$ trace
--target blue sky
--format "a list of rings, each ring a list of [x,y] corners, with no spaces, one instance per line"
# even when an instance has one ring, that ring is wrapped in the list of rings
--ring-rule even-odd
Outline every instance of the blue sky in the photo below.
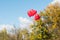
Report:
[[[38,11],[39,13],[39,11],[44,9],[51,1],[52,3],[52,0],[0,0],[0,24],[13,24],[18,25],[19,23],[19,17],[21,17],[28,18],[27,13],[28,10],[30,9],[34,9]]]

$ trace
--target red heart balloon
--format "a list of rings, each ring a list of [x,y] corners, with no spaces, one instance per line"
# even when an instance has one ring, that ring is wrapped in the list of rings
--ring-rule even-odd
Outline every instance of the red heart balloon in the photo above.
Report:
[[[34,16],[37,12],[38,11],[32,9],[28,11],[28,15],[29,17]]]
[[[35,20],[39,20],[40,18],[39,14],[35,14],[34,19]]]

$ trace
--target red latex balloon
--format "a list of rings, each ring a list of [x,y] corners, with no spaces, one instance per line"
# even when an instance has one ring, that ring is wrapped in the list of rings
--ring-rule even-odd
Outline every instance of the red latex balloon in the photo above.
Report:
[[[29,17],[34,16],[37,12],[38,11],[32,9],[28,11],[28,15]]]
[[[34,19],[35,20],[39,20],[40,18],[39,14],[35,14]]]

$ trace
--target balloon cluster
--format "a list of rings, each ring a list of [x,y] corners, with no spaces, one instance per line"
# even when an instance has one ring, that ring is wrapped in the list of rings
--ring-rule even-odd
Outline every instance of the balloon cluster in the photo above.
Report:
[[[27,12],[27,13],[29,17],[30,17],[34,16],[34,20],[39,20],[40,18],[39,14],[37,14],[37,11],[33,9],[32,9]]]

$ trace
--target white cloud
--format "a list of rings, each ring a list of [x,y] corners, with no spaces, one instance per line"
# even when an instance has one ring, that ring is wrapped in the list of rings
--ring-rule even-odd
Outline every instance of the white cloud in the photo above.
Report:
[[[29,26],[31,25],[29,24],[33,24],[33,22],[26,18],[20,17],[19,16],[19,20],[20,24],[18,28],[20,27],[21,29],[26,28],[28,30],[30,30]],[[13,25],[7,24],[0,24],[0,31],[3,31],[1,30],[6,29],[8,34],[9,32],[10,34],[15,33],[13,31],[15,30]]]
[[[19,17],[19,21],[22,23],[31,23],[33,22],[29,20],[29,19],[21,17]]]
[[[54,5],[57,3],[58,3],[60,7],[60,0],[52,0],[54,1],[50,3]]]
[[[32,23],[34,22],[26,18],[20,17],[19,18],[20,24],[20,28],[23,29],[24,28],[29,29],[30,24],[34,24]]]
[[[4,30],[5,28],[7,31],[7,33],[13,33],[10,31],[14,30],[14,26],[13,25],[5,24],[1,24],[0,27],[0,31]]]
[[[5,28],[8,30],[9,29],[13,28],[13,26],[12,25],[8,25],[7,23],[7,25],[3,24],[1,25],[0,26],[0,30],[1,30]]]

